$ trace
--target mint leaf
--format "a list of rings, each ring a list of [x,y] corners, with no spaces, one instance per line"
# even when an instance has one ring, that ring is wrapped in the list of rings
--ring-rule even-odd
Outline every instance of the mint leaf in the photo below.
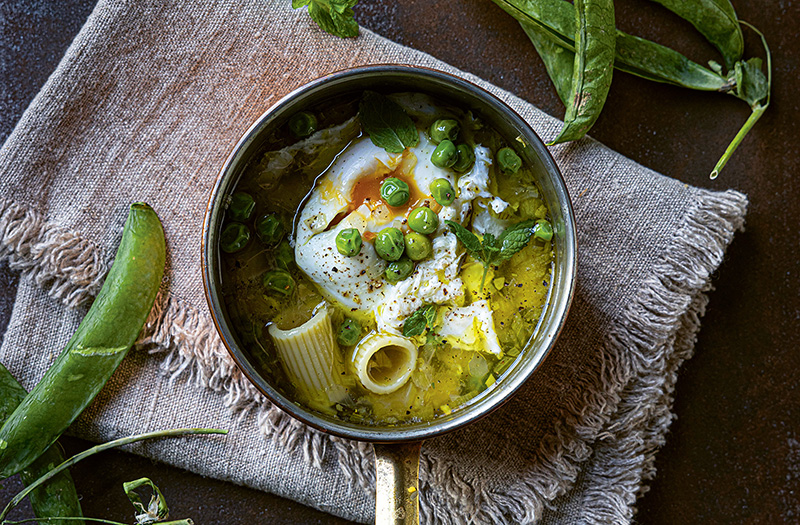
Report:
[[[411,337],[420,335],[428,328],[432,327],[435,319],[436,311],[436,306],[431,304],[422,307],[418,309],[407,318],[404,322],[402,330],[403,337]]]
[[[384,96],[371,91],[365,91],[359,105],[359,118],[365,131],[375,146],[380,147],[391,153],[402,153],[406,147],[415,147],[419,142],[418,132],[412,120],[405,112],[401,106]]]
[[[358,36],[359,30],[358,25],[354,19],[354,13],[351,8],[357,3],[357,0],[292,0],[292,7],[295,9],[307,6],[309,15],[319,26],[323,30],[335,36],[344,37],[354,37]]]
[[[516,224],[510,227],[503,232],[498,239],[500,246],[500,252],[496,262],[498,263],[509,259],[515,254],[521,250],[528,244],[536,226],[536,220],[528,220]]]
[[[465,228],[460,224],[446,219],[445,223],[464,246],[468,253],[475,258],[482,258],[483,248],[482,243],[475,234]]]

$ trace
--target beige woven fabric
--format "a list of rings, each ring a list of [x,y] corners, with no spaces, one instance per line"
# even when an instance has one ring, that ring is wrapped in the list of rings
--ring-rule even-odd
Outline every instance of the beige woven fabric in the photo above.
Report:
[[[270,406],[241,376],[219,343],[209,319],[200,278],[200,235],[205,206],[217,173],[233,144],[258,115],[289,91],[327,72],[369,63],[406,63],[438,68],[474,81],[509,103],[545,138],[553,138],[560,124],[523,100],[425,55],[362,30],[359,39],[343,40],[326,35],[287,1],[247,0],[205,2],[162,0],[101,0],[58,68],[32,104],[0,152],[0,256],[25,273],[0,358],[28,389],[37,381],[76,326],[111,262],[130,202],[148,201],[163,219],[168,243],[168,267],[161,295],[140,342],[92,406],[70,430],[94,441],[179,425],[221,426],[232,430],[226,438],[197,438],[139,445],[134,451],[208,475],[277,493],[344,517],[368,523],[373,518],[371,453],[368,447],[315,434]],[[577,292],[565,331],[551,355],[514,399],[487,419],[423,445],[421,499],[424,523],[628,523],[637,497],[653,474],[653,457],[671,420],[670,406],[677,368],[691,353],[710,279],[735,231],[742,226],[747,199],[737,192],[711,193],[665,178],[589,140],[551,149],[564,174],[576,210],[580,251]]]

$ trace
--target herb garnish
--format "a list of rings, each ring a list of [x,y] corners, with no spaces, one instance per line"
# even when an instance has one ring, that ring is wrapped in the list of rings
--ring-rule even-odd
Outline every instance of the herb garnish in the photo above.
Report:
[[[359,33],[358,25],[354,19],[354,13],[351,8],[357,3],[357,0],[292,0],[292,8],[297,9],[308,5],[308,14],[319,26],[323,30],[332,35],[342,37],[357,37]]]
[[[391,153],[402,153],[406,147],[413,147],[419,144],[419,136],[416,127],[411,119],[405,112],[401,106],[384,96],[372,91],[365,91],[359,105],[359,118],[365,131],[375,146],[380,147]]]
[[[463,244],[469,255],[483,264],[484,270],[480,287],[483,288],[489,267],[507,260],[526,246],[537,227],[537,220],[531,219],[510,226],[497,237],[488,232],[481,240],[473,233],[460,224],[452,221],[445,221],[458,240]]]
[[[403,337],[411,337],[420,335],[424,332],[426,328],[432,328],[436,315],[436,305],[431,304],[422,307],[418,309],[407,318],[404,322],[402,330]]]

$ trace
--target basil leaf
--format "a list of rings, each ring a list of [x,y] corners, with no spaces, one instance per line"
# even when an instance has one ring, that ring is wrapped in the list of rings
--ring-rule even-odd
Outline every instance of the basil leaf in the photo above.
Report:
[[[365,91],[359,105],[359,118],[365,131],[375,146],[380,147],[391,153],[402,153],[406,147],[415,147],[419,142],[419,136],[416,127],[411,119],[405,112],[401,106],[384,96],[371,91]]]
[[[402,330],[403,337],[411,337],[420,335],[425,331],[426,327],[432,327],[435,317],[436,309],[435,305],[428,305],[420,308],[410,315],[404,322]]]
[[[323,30],[335,36],[343,37],[354,37],[358,36],[359,30],[358,25],[354,19],[354,13],[351,8],[357,3],[357,0],[292,0],[292,7],[295,9],[307,6],[309,15],[319,26]]]
[[[500,252],[496,262],[501,262],[509,259],[515,254],[521,250],[529,243],[530,239],[534,232],[536,224],[536,220],[526,220],[510,227],[503,232],[498,239],[500,246]]]
[[[468,253],[475,258],[481,258],[483,251],[483,245],[476,235],[471,232],[458,223],[447,220],[445,223],[464,246]]]
[[[616,35],[613,0],[575,0],[574,6],[577,17],[577,29],[575,35],[575,57],[572,75],[571,88],[572,93],[564,120],[564,126],[559,134],[549,145],[580,139],[587,133],[599,116],[610,89],[614,66]]]

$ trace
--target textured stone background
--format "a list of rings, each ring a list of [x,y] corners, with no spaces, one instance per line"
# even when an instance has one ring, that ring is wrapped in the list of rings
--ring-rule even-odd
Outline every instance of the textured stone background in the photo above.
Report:
[[[768,37],[774,60],[772,105],[716,182],[706,176],[749,112],[745,105],[734,98],[651,83],[616,72],[611,94],[592,136],[646,166],[695,186],[745,191],[751,202],[746,231],[736,237],[719,272],[694,357],[682,368],[674,407],[678,417],[657,460],[658,475],[649,492],[640,500],[637,522],[649,524],[701,523],[797,523],[800,518],[800,385],[800,306],[798,145],[800,115],[795,79],[798,73],[800,12],[788,1],[761,3],[733,0],[740,17],[758,26]],[[401,44],[417,48],[511,91],[559,117],[564,112],[536,54],[514,21],[488,0],[457,0],[446,4],[414,0],[402,2],[363,0],[355,8],[359,23]],[[191,516],[197,524],[282,524],[345,523],[335,518],[270,495],[208,479],[122,453],[106,453],[73,469],[86,515],[131,522],[132,515],[120,483],[143,476],[152,477],[166,494],[175,518]],[[93,0],[5,0],[0,3],[0,141],[6,137],[93,8]],[[646,0],[616,0],[618,28],[675,47],[699,63],[715,57],[714,52],[688,24]],[[0,264],[0,335],[4,330],[18,277]],[[20,487],[13,479],[0,488],[0,502],[5,503]],[[758,41],[746,32],[747,55],[760,54]],[[69,454],[85,448],[88,443],[65,439]]]

